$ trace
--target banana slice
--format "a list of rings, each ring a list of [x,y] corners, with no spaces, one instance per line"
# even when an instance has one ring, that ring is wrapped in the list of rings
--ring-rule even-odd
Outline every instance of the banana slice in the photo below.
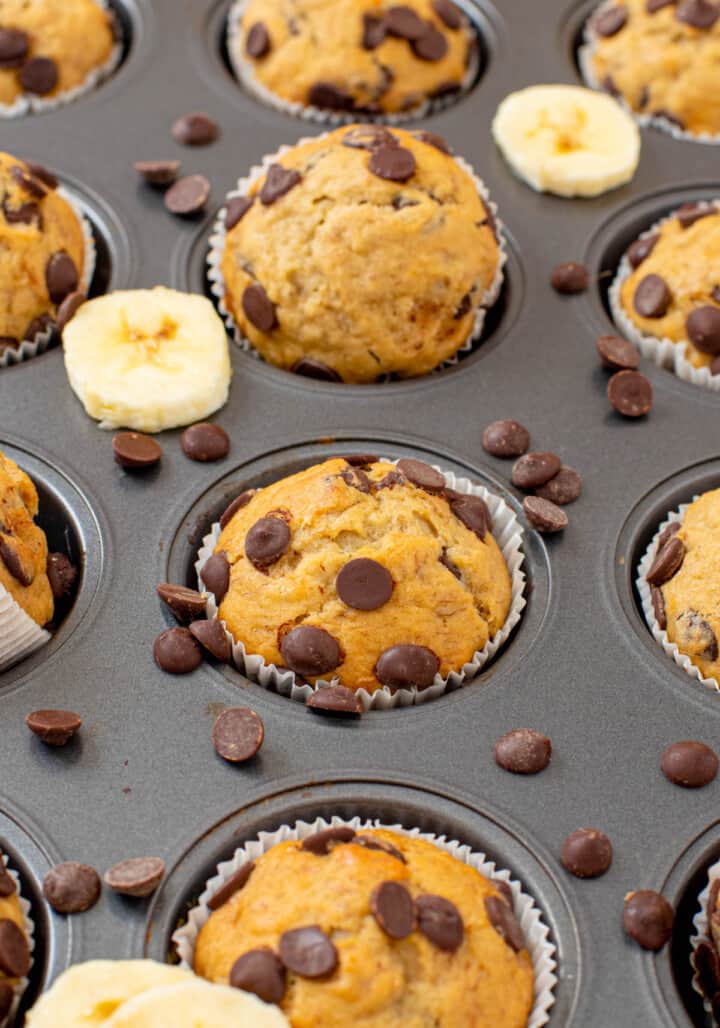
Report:
[[[610,96],[582,87],[559,85],[532,86],[511,94],[498,107],[492,126],[495,141],[514,172],[536,190],[566,197],[580,196],[587,197],[596,196],[631,180],[638,165],[640,153],[640,134],[634,119]]]
[[[289,1022],[277,1007],[267,1005],[251,994],[225,986],[212,984],[196,979],[186,983],[158,987],[136,997],[125,1004],[106,1022],[107,1028],[290,1028]]]
[[[70,384],[90,416],[100,421],[102,428],[127,428],[145,432],[157,432],[202,420],[223,406],[227,400],[231,370],[225,326],[208,299],[158,287],[150,290],[118,291],[86,302],[78,310],[63,330],[65,365]]]

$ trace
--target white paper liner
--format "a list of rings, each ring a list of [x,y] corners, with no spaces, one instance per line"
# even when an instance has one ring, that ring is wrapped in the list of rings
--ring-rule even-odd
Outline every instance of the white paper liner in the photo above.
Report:
[[[50,111],[70,103],[89,92],[106,79],[116,70],[122,58],[123,42],[118,40],[114,45],[108,58],[103,64],[90,70],[84,81],[72,89],[52,97],[35,96],[31,94],[23,94],[11,105],[0,103],[0,118],[12,119],[32,114]],[[111,6],[107,0],[95,0],[98,7],[112,11]]]
[[[695,134],[683,129],[665,117],[649,113],[643,114],[634,110],[620,94],[613,97],[636,121],[642,127],[655,127],[664,131],[677,140],[694,142],[709,145],[720,145],[720,135],[712,135],[707,133]],[[583,43],[578,50],[578,62],[582,76],[586,84],[593,89],[605,92],[594,71],[592,60],[599,41],[598,34],[594,31],[592,24],[595,17],[604,11],[616,6],[615,0],[605,0],[595,10],[586,22],[583,34]]]
[[[49,632],[39,626],[19,605],[0,582],[0,672],[17,663],[47,643],[51,637]]]
[[[425,99],[417,106],[406,111],[390,113],[367,114],[361,111],[352,112],[334,111],[284,99],[266,87],[256,78],[254,64],[245,58],[242,45],[242,20],[249,0],[236,0],[228,15],[226,39],[227,52],[234,75],[246,91],[262,103],[281,112],[310,121],[332,125],[350,124],[357,121],[400,125],[411,120],[418,120],[445,109],[455,103],[470,90],[479,73],[481,64],[480,46],[475,44],[477,29],[472,22],[467,33],[470,45],[468,66],[457,91],[447,96]],[[470,20],[467,12],[462,13]]]
[[[495,277],[481,298],[476,309],[473,325],[466,340],[451,357],[440,363],[431,373],[458,363],[459,355],[470,351],[475,343],[480,341],[487,313],[499,297],[504,281],[504,269],[507,259],[507,247],[503,223],[484,183],[465,159],[456,155],[451,156],[465,173],[471,176],[482,200],[490,211],[494,221],[499,252]],[[256,358],[263,359],[241,330],[225,303],[226,288],[222,268],[222,262],[227,234],[225,226],[227,207],[223,206],[217,215],[209,240],[209,250],[207,258],[207,275],[211,292],[215,299],[216,304],[235,343]],[[315,137],[302,137],[296,144],[282,146],[275,154],[263,156],[260,165],[253,166],[247,176],[238,180],[237,186],[226,197],[226,202],[236,197],[248,195],[251,188],[267,171],[270,165],[279,161],[282,156],[297,146],[326,138],[328,133]]]
[[[377,820],[365,820],[358,817],[348,820],[334,816],[329,820],[320,817],[312,822],[297,821],[294,825],[284,825],[273,832],[260,832],[257,837],[236,850],[231,859],[218,865],[216,874],[206,884],[196,906],[189,911],[186,923],[171,936],[183,968],[192,970],[195,945],[199,931],[211,915],[207,903],[221,885],[245,863],[256,860],[276,844],[290,840],[301,840],[314,833],[328,828],[344,826],[360,831],[376,828],[387,830],[430,842],[462,862],[476,869],[488,879],[505,882],[512,891],[515,914],[522,928],[533,966],[534,978],[534,1003],[526,1028],[541,1028],[548,1022],[557,980],[556,948],[550,939],[550,933],[534,900],[510,874],[508,870],[500,869],[485,854],[472,851],[469,846],[443,836],[422,832],[416,828],[408,829],[401,825],[386,825]]]
[[[699,910],[693,919],[694,932],[690,939],[691,945],[691,965],[693,969],[692,985],[695,992],[699,994],[703,999],[704,1010],[712,1017],[712,1010],[709,998],[705,994],[700,986],[699,978],[695,970],[693,958],[698,947],[701,942],[708,942],[714,946],[710,937],[707,914],[707,906],[710,892],[713,882],[720,877],[720,860],[708,868],[708,883],[698,897]]]
[[[524,595],[526,577],[522,569],[524,555],[522,547],[523,531],[513,510],[499,497],[478,484],[432,465],[445,476],[447,488],[482,498],[487,505],[492,519],[492,534],[500,549],[511,576],[511,606],[504,624],[482,650],[476,652],[460,671],[452,671],[446,678],[436,675],[434,683],[426,689],[400,689],[393,691],[383,686],[371,694],[364,689],[355,691],[365,709],[385,710],[424,703],[469,683],[505,643],[520,620],[526,601]],[[334,678],[330,681],[319,681],[315,687],[309,684],[298,686],[292,671],[284,670],[266,662],[262,656],[248,653],[243,643],[235,640],[226,628],[227,636],[231,644],[233,664],[244,674],[264,687],[303,703],[318,689],[329,684],[341,684],[340,679]],[[200,592],[207,592],[199,573],[214,551],[221,531],[217,521],[204,538],[195,563]],[[213,593],[207,593],[207,618],[217,617],[217,607]]]
[[[84,257],[83,262],[83,273],[78,287],[87,294],[94,275],[97,255],[92,227],[80,198],[64,186],[60,186],[54,191],[70,205],[79,221],[83,236]],[[53,337],[54,332],[52,328],[36,335],[33,340],[23,340],[17,348],[9,348],[0,354],[0,369],[23,362],[46,351]]]
[[[23,916],[25,934],[28,940],[31,957],[31,970],[33,965],[32,956],[35,947],[34,936],[34,923],[30,915],[31,908],[30,903],[21,895],[21,882],[18,874],[9,864],[8,856],[3,851],[2,859],[9,874],[15,882],[20,909]],[[13,1004],[6,1018],[0,1022],[0,1028],[6,1028],[14,1023],[15,1016],[23,995],[29,983],[29,979],[25,977],[20,979],[15,989],[15,995]]]
[[[625,282],[635,270],[626,256],[622,257],[608,295],[612,314],[617,326],[624,335],[638,346],[642,355],[654,361],[658,366],[671,370],[682,380],[713,391],[720,391],[720,375],[712,375],[709,366],[695,367],[686,357],[687,341],[674,341],[669,339],[644,335],[628,316],[621,303],[621,290]],[[655,223],[638,238],[643,239],[655,233],[665,224],[677,216],[677,209]],[[698,202],[697,206],[706,209],[720,209],[720,200]]]

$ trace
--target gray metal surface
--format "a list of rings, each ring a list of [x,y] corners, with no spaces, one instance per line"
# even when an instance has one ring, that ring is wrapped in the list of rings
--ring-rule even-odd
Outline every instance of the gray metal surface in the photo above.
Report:
[[[0,834],[32,895],[49,864],[78,858],[102,869],[125,856],[152,853],[166,858],[170,876],[151,907],[105,894],[95,909],[68,922],[35,905],[40,937],[38,985],[68,963],[94,957],[164,956],[174,920],[219,858],[260,827],[318,813],[377,813],[445,830],[483,848],[519,876],[544,908],[560,951],[560,977],[552,1028],[691,1024],[681,991],[700,1025],[703,1011],[689,991],[687,927],[705,866],[719,853],[718,784],[694,793],[671,787],[658,771],[662,747],[679,738],[717,739],[720,700],[667,660],[642,623],[632,590],[633,563],[666,509],[719,481],[717,398],[647,364],[656,402],[650,417],[632,424],[611,413],[593,339],[611,327],[597,286],[580,298],[559,298],[547,284],[554,263],[586,259],[596,274],[609,267],[633,236],[666,209],[718,189],[718,149],[674,141],[658,131],[644,131],[641,165],[632,184],[593,201],[566,201],[536,194],[512,177],[490,140],[489,127],[496,105],[509,90],[544,81],[577,82],[572,43],[589,7],[507,0],[497,6],[469,0],[486,32],[489,63],[474,93],[427,122],[471,161],[488,185],[512,237],[508,280],[501,320],[488,341],[454,369],[415,382],[340,388],[289,376],[232,348],[234,375],[229,404],[216,419],[232,435],[232,454],[218,465],[193,464],[181,454],[176,432],[162,436],[163,465],[145,477],[128,477],[112,461],[110,439],[87,418],[67,386],[59,350],[0,373],[0,443],[42,484],[48,528],[67,517],[88,558],[75,607],[47,649],[0,677]],[[231,673],[206,664],[190,676],[172,679],[152,663],[152,640],[169,622],[153,592],[157,582],[187,575],[194,539],[232,491],[333,453],[378,446],[383,453],[428,455],[506,491],[510,467],[485,456],[479,443],[484,424],[511,415],[528,424],[535,445],[554,450],[583,473],[586,493],[569,511],[571,523],[563,538],[544,540],[528,533],[526,566],[533,588],[527,613],[509,645],[474,685],[419,708],[366,715],[358,725],[325,721]],[[228,0],[127,0],[134,40],[127,60],[111,82],[65,110],[0,125],[1,148],[47,164],[84,194],[106,243],[105,278],[113,288],[167,284],[201,291],[208,226],[226,191],[260,156],[319,128],[265,109],[239,91],[223,65],[218,44]],[[136,183],[132,160],[171,157],[211,178],[214,205],[203,223],[181,223],[163,212],[161,198]],[[663,888],[680,909],[675,944],[653,958],[625,941],[621,926],[623,895],[635,888]],[[259,760],[237,769],[216,758],[209,735],[218,704],[248,703],[263,716],[267,736]],[[492,760],[493,741],[507,729],[527,725],[546,731],[556,752],[548,771],[527,781],[500,771]],[[566,833],[589,824],[606,830],[615,844],[615,862],[604,879],[582,883],[563,872],[556,855]],[[26,712],[42,706],[70,707],[84,717],[82,737],[62,751],[46,751],[23,725]],[[204,150],[179,149],[168,134],[173,118],[190,110],[205,110],[222,123],[222,140]]]

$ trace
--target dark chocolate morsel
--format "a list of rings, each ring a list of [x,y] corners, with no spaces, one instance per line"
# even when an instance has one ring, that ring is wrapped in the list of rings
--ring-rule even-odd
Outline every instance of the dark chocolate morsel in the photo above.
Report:
[[[436,654],[427,647],[411,644],[399,644],[385,650],[380,656],[375,667],[375,674],[380,683],[393,689],[412,688],[424,689],[433,684],[434,679],[440,668],[440,661]]]
[[[280,644],[280,650],[287,666],[292,670],[305,677],[316,677],[330,672],[336,669],[342,661],[342,652],[336,639],[328,632],[318,627],[307,625],[300,625],[284,635]]]
[[[281,960],[269,947],[259,947],[245,953],[234,962],[230,970],[229,981],[230,986],[257,995],[264,1003],[279,1005],[284,997],[286,989],[286,972]]]

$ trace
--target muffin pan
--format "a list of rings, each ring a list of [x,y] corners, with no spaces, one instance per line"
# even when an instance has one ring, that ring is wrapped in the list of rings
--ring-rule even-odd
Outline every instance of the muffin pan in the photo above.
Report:
[[[340,387],[292,376],[232,347],[234,374],[229,403],[216,419],[232,436],[231,453],[219,464],[195,464],[183,457],[175,431],[161,436],[163,463],[142,476],[129,476],[112,461],[111,439],[87,418],[67,385],[59,348],[0,372],[0,446],[30,474],[42,494],[40,521],[56,547],[63,541],[83,557],[82,586],[48,646],[0,677],[3,773],[0,797],[0,840],[26,883],[36,925],[36,965],[28,997],[68,963],[100,956],[165,958],[174,925],[216,863],[257,830],[316,815],[370,816],[450,834],[488,853],[522,882],[541,908],[558,950],[558,982],[550,1026],[705,1025],[691,982],[688,939],[705,868],[720,856],[717,783],[695,793],[670,786],[658,769],[663,748],[679,738],[717,739],[720,720],[718,697],[683,673],[657,646],[644,623],[634,590],[636,561],[667,511],[720,481],[717,447],[717,397],[644,360],[656,397],[651,414],[636,422],[624,421],[608,407],[594,337],[613,330],[604,295],[623,247],[667,210],[717,193],[716,151],[645,128],[641,164],[632,184],[591,201],[569,201],[536,194],[514,178],[491,143],[490,122],[502,96],[533,81],[579,82],[573,55],[578,30],[591,8],[554,0],[533,8],[518,0],[500,5],[464,0],[483,32],[486,61],[481,79],[466,97],[420,124],[444,135],[485,180],[509,233],[506,288],[483,341],[455,366],[418,380]],[[530,428],[533,447],[553,450],[583,474],[584,488],[563,537],[541,538],[525,526],[528,606],[512,638],[472,684],[418,707],[368,713],[358,722],[329,721],[251,683],[233,669],[205,664],[189,677],[167,677],[152,662],[152,640],[170,623],[154,592],[158,581],[192,582],[194,554],[209,523],[241,487],[266,482],[332,454],[365,450],[424,458],[483,483],[519,508],[519,495],[508,485],[510,465],[486,456],[480,445],[485,424],[513,416]],[[323,128],[268,109],[241,91],[224,62],[220,43],[229,0],[126,0],[121,6],[130,44],[123,66],[100,88],[62,109],[5,123],[3,148],[50,166],[86,199],[99,246],[95,291],[162,284],[204,292],[207,239],[224,196],[261,156]],[[106,893],[94,909],[69,923],[39,902],[39,882],[50,863],[76,858],[103,870],[120,859],[151,852],[166,859],[169,876],[149,906]],[[211,180],[213,192],[204,220],[183,222],[166,214],[161,196],[138,182],[132,161],[176,157]],[[622,935],[622,897],[638,888],[662,889],[679,910],[674,941],[656,957],[641,951]],[[215,757],[211,739],[213,717],[227,704],[257,709],[265,724],[265,745],[252,764],[234,768]],[[537,779],[513,776],[496,767],[491,751],[498,735],[527,725],[552,737],[554,761]],[[596,882],[572,879],[558,862],[564,836],[588,824],[608,832],[615,849],[613,867]],[[65,750],[47,751],[23,725],[26,713],[49,705],[78,711],[85,727]],[[219,121],[223,136],[209,148],[181,149],[169,135],[173,119],[190,111],[205,111]],[[560,297],[548,285],[555,263],[587,261],[595,284],[581,297]]]

